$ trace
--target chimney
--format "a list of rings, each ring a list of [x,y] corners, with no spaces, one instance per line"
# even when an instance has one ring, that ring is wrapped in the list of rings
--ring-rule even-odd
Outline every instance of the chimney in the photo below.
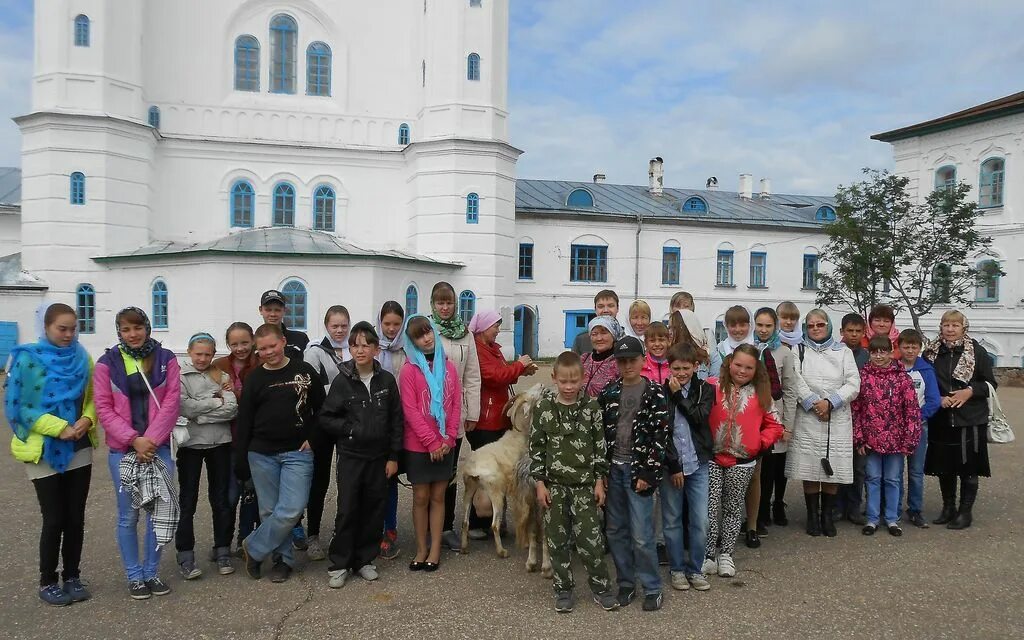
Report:
[[[606,175],[602,173],[595,173],[593,176],[593,184],[599,184],[604,183],[606,179]]]
[[[739,198],[748,200],[752,199],[752,174],[745,173],[739,175]]]
[[[718,191],[718,179],[714,176],[710,176],[706,181],[706,189],[710,191]]]
[[[760,199],[765,200],[771,200],[771,184],[769,178],[761,178],[760,181]]]
[[[664,178],[663,161],[662,157],[655,157],[650,160],[649,165],[649,192],[653,195],[662,195]]]

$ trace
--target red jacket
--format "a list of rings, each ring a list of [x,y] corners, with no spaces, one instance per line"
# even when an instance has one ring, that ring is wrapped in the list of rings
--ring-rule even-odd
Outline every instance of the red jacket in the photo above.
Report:
[[[746,385],[739,389],[734,388],[737,399],[738,410],[732,411],[725,405],[722,391],[717,378],[708,378],[707,382],[711,383],[715,388],[716,397],[709,418],[713,443],[714,461],[721,467],[731,467],[739,463],[755,460],[760,452],[768,450],[783,435],[783,427],[774,408],[766,412],[762,408],[752,385]]]
[[[520,362],[507,363],[497,343],[487,344],[477,337],[476,344],[481,376],[481,397],[480,416],[476,429],[484,431],[498,431],[503,429],[502,410],[510,397],[509,387],[516,382],[526,367]]]

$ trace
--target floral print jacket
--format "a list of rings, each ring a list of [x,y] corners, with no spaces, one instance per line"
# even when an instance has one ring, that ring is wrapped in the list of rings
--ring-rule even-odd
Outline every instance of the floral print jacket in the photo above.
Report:
[[[894,360],[889,367],[881,368],[869,362],[860,372],[861,384],[859,396],[851,403],[853,422],[854,447],[864,446],[871,451],[881,454],[897,454],[908,455],[913,453],[919,442],[922,427],[921,414],[913,382],[901,362]]]

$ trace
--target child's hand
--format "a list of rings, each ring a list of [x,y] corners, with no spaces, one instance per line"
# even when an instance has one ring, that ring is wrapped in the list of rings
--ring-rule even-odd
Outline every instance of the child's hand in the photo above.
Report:
[[[681,391],[682,385],[679,381],[675,376],[671,376],[668,380],[670,390],[674,393]]]
[[[672,486],[678,489],[682,489],[684,485],[684,476],[682,472],[672,474],[671,479]]]
[[[538,481],[536,485],[536,495],[538,504],[545,509],[550,508],[551,502],[550,493],[542,481]]]
[[[386,463],[385,472],[386,478],[390,479],[396,475],[398,470],[398,465],[397,461],[389,461]]]
[[[595,482],[594,491],[595,500],[598,507],[604,507],[606,500],[606,491],[603,477]]]
[[[792,430],[788,429],[785,429],[782,438],[783,442],[789,442],[792,438]]]
[[[867,455],[867,448],[865,444],[857,448],[857,453],[862,456]]]
[[[638,479],[635,486],[635,490],[637,493],[641,493],[647,490],[651,486],[647,482],[642,479]]]

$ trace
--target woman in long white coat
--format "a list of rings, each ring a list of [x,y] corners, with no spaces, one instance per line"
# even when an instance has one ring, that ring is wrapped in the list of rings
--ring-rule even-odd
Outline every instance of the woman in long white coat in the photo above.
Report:
[[[804,324],[804,341],[794,348],[797,390],[799,405],[791,432],[784,435],[789,438],[786,466],[786,477],[803,481],[808,520],[806,530],[809,535],[834,537],[836,533],[832,512],[839,486],[853,482],[853,452],[852,417],[849,405],[859,394],[860,377],[853,353],[841,342],[833,339],[831,322],[826,312],[815,308],[806,314]]]

